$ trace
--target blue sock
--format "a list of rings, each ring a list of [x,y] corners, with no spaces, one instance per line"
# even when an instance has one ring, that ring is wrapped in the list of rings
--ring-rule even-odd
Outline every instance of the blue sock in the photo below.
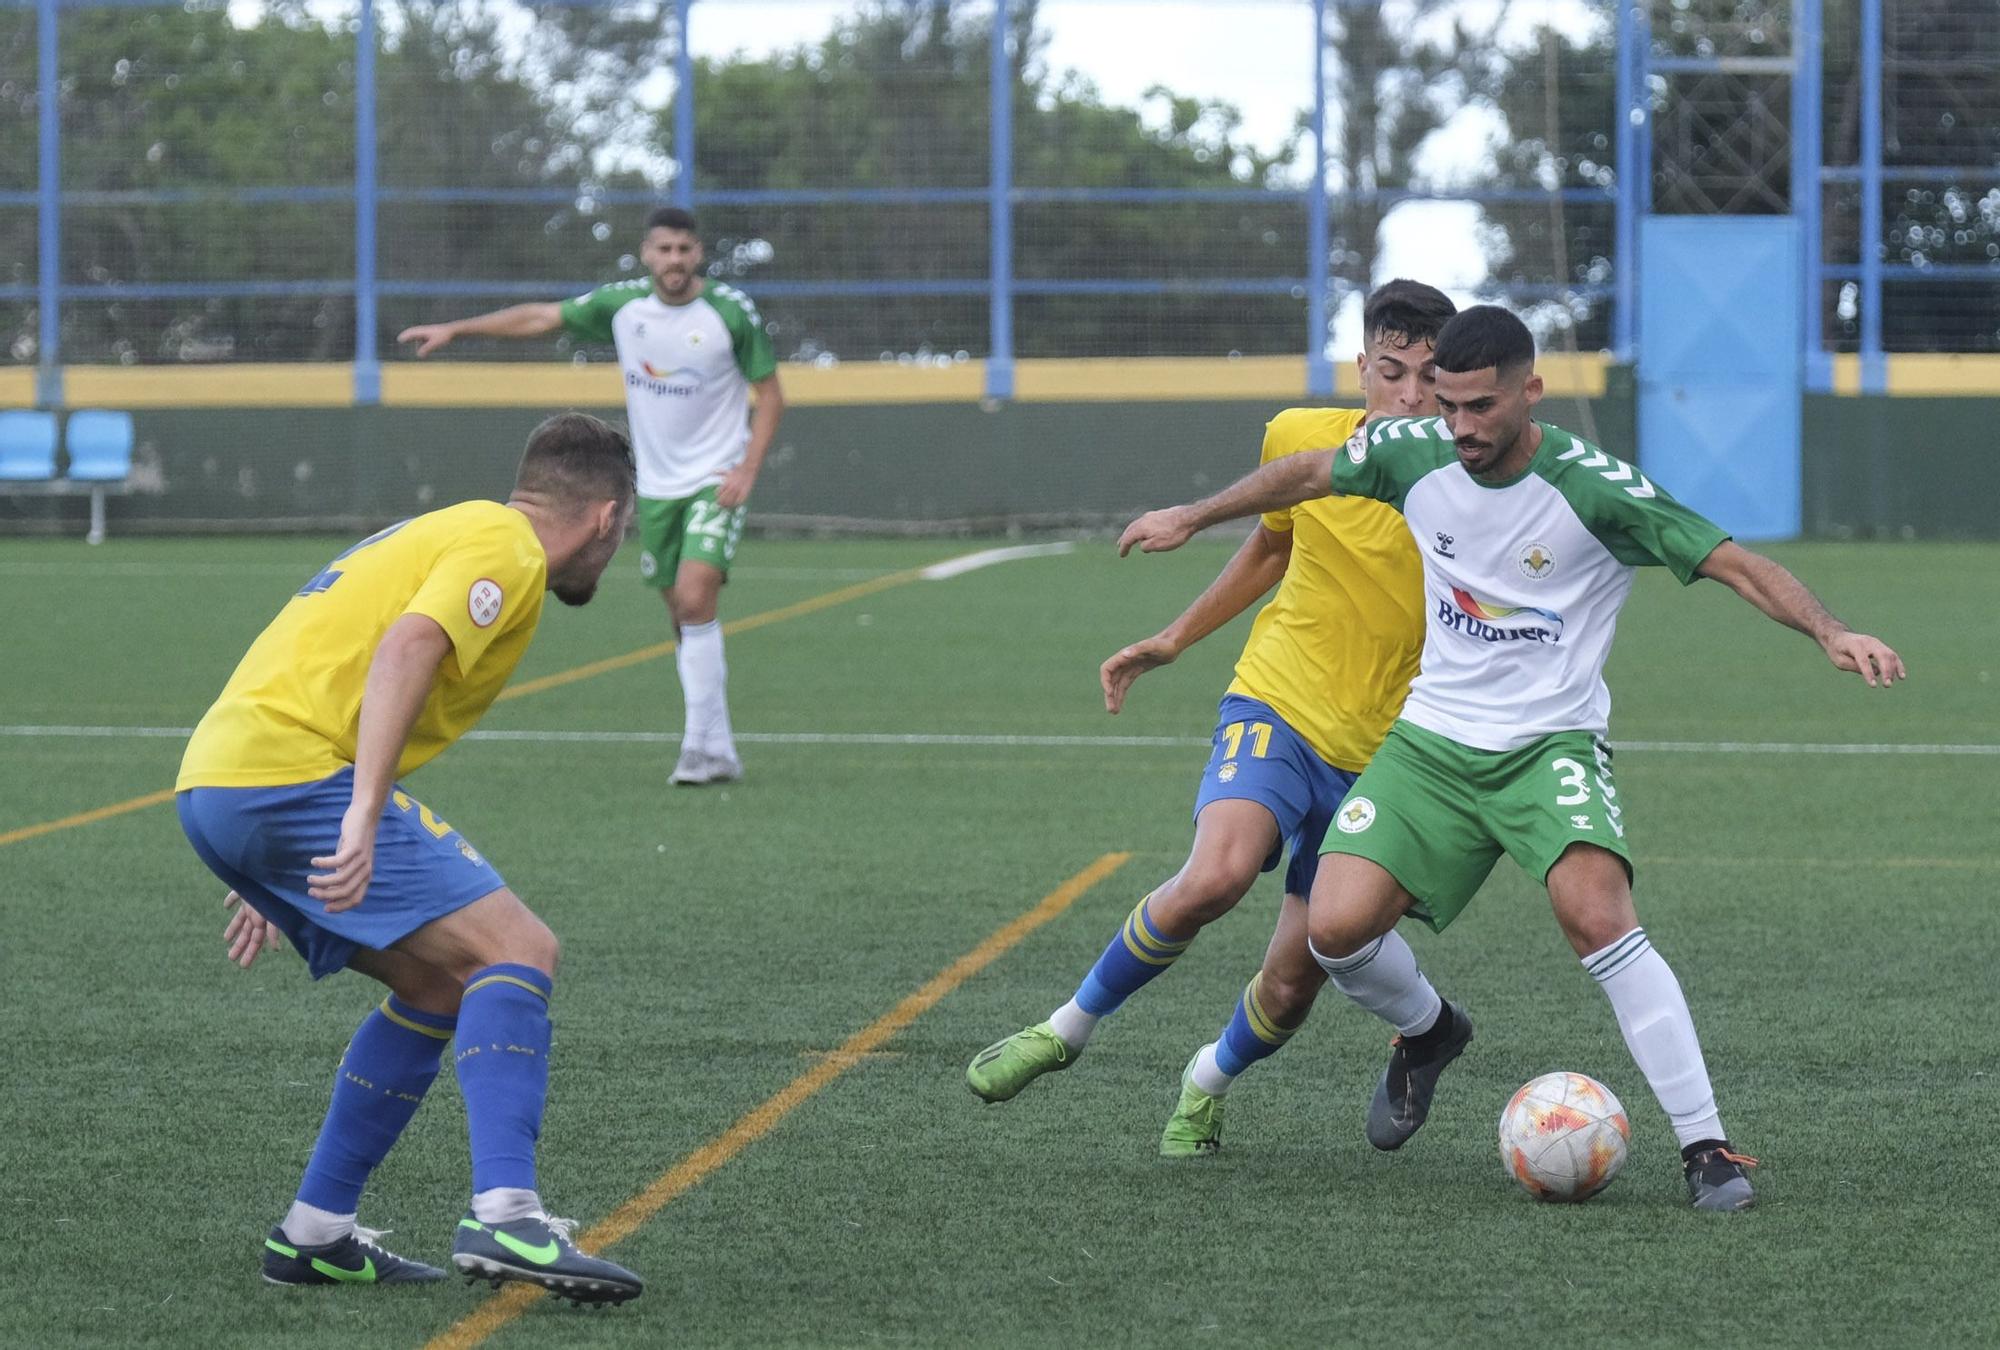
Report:
[[[1165,971],[1187,949],[1193,938],[1175,941],[1162,937],[1147,915],[1150,894],[1129,915],[1119,934],[1112,940],[1076,992],[1075,1001],[1089,1015],[1101,1017],[1117,1009],[1136,990]]]
[[[394,1145],[438,1073],[444,1047],[453,1034],[455,1019],[415,1009],[391,995],[362,1022],[347,1048],[338,1070],[330,1106],[298,1192],[299,1201],[335,1215],[355,1214],[366,1179]]]
[[[551,1024],[548,1012],[552,978],[531,966],[499,963],[476,972],[468,982],[460,1011],[456,1068],[468,1117],[474,1193],[505,1187],[532,1191],[536,1186],[535,1151],[547,1093]]]
[[[1247,985],[1232,1017],[1217,1044],[1215,1056],[1217,1069],[1232,1078],[1240,1074],[1252,1064],[1278,1052],[1298,1029],[1280,1027],[1265,1011],[1259,999],[1261,973]]]

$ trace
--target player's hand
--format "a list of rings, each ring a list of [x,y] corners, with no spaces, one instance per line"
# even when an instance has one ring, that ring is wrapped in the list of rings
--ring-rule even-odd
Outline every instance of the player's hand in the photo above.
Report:
[[[417,343],[416,357],[423,358],[453,341],[455,334],[452,324],[420,324],[403,330],[397,337],[398,343]]]
[[[1119,556],[1125,557],[1134,546],[1147,553],[1174,550],[1189,540],[1197,530],[1190,511],[1185,507],[1171,507],[1147,513],[1128,525],[1119,540]]]
[[[716,489],[716,502],[719,507],[732,510],[746,502],[751,493],[756,477],[756,472],[745,465],[739,465],[726,473]]]
[[[1108,713],[1115,715],[1121,711],[1128,690],[1140,675],[1174,661],[1180,652],[1167,638],[1156,636],[1127,646],[1105,661],[1100,668],[1100,680]]]
[[[282,944],[282,932],[236,892],[231,890],[225,898],[225,907],[233,910],[223,933],[229,960],[248,971],[263,952],[280,950]]]
[[[351,806],[343,819],[338,843],[333,855],[311,859],[312,865],[324,871],[307,876],[309,895],[324,904],[328,913],[337,913],[355,907],[362,902],[372,875],[372,864],[378,816]]]
[[[1844,631],[1831,637],[1825,644],[1826,654],[1837,668],[1861,674],[1871,687],[1887,687],[1898,680],[1907,678],[1907,671],[1901,658],[1887,645],[1868,635]]]

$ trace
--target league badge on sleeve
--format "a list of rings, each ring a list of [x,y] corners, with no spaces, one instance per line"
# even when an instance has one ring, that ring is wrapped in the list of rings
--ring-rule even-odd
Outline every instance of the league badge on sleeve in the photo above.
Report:
[[[1358,466],[1365,462],[1368,452],[1368,429],[1365,423],[1358,427],[1346,443],[1345,452],[1350,462]]]
[[[472,585],[468,594],[468,610],[473,623],[480,628],[491,626],[501,614],[504,604],[504,590],[498,583],[488,578],[481,578]]]

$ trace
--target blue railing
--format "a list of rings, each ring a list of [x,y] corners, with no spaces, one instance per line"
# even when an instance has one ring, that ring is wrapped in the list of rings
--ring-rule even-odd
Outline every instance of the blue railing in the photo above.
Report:
[[[1792,0],[1793,53],[1781,58],[1673,58],[1654,51],[1649,0],[1616,0],[1615,187],[1447,192],[1394,188],[1335,193],[1328,184],[1325,42],[1316,40],[1309,138],[1311,181],[1300,189],[1090,188],[1023,186],[1013,182],[1012,55],[1004,41],[991,44],[989,182],[973,188],[702,189],[696,155],[693,60],[686,33],[698,0],[673,0],[679,29],[673,120],[679,166],[668,197],[683,207],[976,205],[986,207],[989,261],[986,275],[934,279],[760,280],[758,291],[773,297],[834,298],[881,296],[985,297],[989,305],[987,393],[1005,399],[1013,390],[1014,301],[1018,296],[1291,295],[1305,302],[1306,387],[1316,397],[1332,393],[1334,372],[1325,352],[1334,283],[1329,273],[1328,220],[1332,201],[1385,207],[1421,200],[1456,200],[1495,205],[1546,203],[1611,206],[1615,212],[1610,283],[1508,286],[1516,299],[1571,296],[1609,304],[1614,355],[1629,362],[1638,345],[1638,220],[1651,209],[1652,173],[1623,171],[1626,165],[1652,165],[1654,77],[1742,69],[1791,74],[1793,183],[1792,208],[1803,236],[1807,384],[1830,388],[1831,360],[1823,345],[1823,284],[1857,282],[1862,389],[1883,387],[1882,288],[1886,281],[1994,280],[1996,270],[1980,266],[1891,264],[1882,257],[1882,185],[1964,180],[1964,167],[1884,165],[1882,127],[1882,0],[1861,0],[1859,162],[1848,166],[1822,163],[1822,0]],[[50,405],[61,403],[60,311],[64,302],[121,299],[352,297],[354,307],[355,398],[365,404],[379,399],[378,300],[396,297],[538,297],[581,290],[593,280],[384,279],[378,275],[377,232],[380,208],[393,205],[538,204],[651,205],[659,195],[646,189],[391,187],[378,182],[375,0],[357,0],[355,131],[357,150],[352,186],[61,190],[62,143],[56,98],[38,98],[38,185],[34,191],[0,191],[0,207],[37,208],[38,260],[35,283],[0,286],[0,300],[38,302],[38,398]],[[63,281],[60,224],[67,208],[204,203],[351,203],[355,218],[353,276],[297,280],[78,284]],[[1014,271],[1014,208],[1067,203],[1253,203],[1303,207],[1306,245],[1298,275],[1064,280],[1021,278]],[[1830,265],[1824,260],[1821,187],[1859,183],[1864,203],[1858,260]],[[59,68],[59,13],[65,10],[157,4],[163,0],[0,0],[37,11],[38,85],[49,90]],[[1316,39],[1324,35],[1327,6],[1370,0],[1309,0]],[[995,33],[1009,32],[1011,0],[993,0]],[[556,0],[588,6],[613,0]]]

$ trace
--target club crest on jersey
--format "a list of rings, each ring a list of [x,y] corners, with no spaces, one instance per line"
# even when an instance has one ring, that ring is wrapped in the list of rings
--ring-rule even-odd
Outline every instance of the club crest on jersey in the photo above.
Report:
[[[480,628],[491,626],[499,617],[504,605],[504,591],[499,584],[489,578],[481,578],[471,585],[468,595],[468,612],[473,623]]]
[[[1343,804],[1336,816],[1337,827],[1342,833],[1357,834],[1367,830],[1373,824],[1376,817],[1376,810],[1371,800],[1365,797],[1353,797]]]
[[[1365,425],[1357,428],[1346,444],[1345,452],[1350,462],[1358,466],[1366,461],[1368,452],[1367,429]]]
[[[642,579],[650,581],[655,577],[658,571],[658,560],[651,551],[642,551],[639,558],[639,570]]]
[[[1546,578],[1555,570],[1556,558],[1546,545],[1539,542],[1530,542],[1522,548],[1518,559],[1522,574],[1537,581]]]

